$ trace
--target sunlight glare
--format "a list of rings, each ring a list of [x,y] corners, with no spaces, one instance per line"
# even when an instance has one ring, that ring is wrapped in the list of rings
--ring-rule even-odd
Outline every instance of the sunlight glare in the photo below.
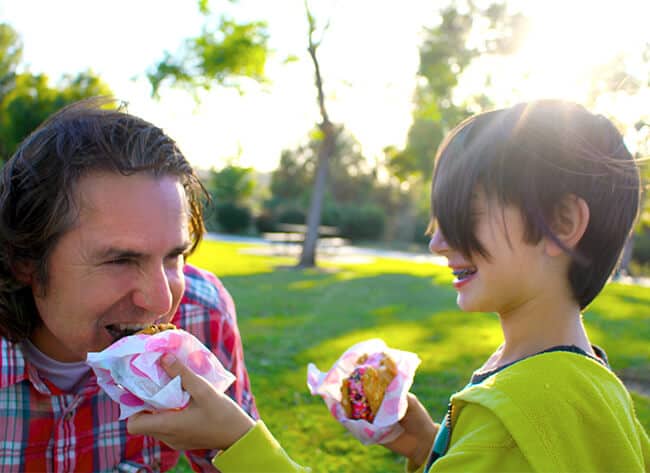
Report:
[[[517,69],[525,73],[526,77],[518,87],[525,100],[547,97],[563,98],[583,102],[587,97],[594,68],[611,60],[618,54],[630,52],[628,46],[642,43],[645,28],[640,25],[638,29],[631,23],[632,18],[647,17],[650,12],[650,6],[645,2],[618,2],[615,8],[612,2],[533,2],[531,6],[531,29],[525,42],[515,57],[510,59]],[[650,41],[650,35],[645,33],[646,38]]]

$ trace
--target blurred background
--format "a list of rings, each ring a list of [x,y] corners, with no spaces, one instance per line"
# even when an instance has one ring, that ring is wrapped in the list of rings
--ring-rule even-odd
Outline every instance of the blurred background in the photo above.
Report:
[[[650,3],[632,0],[575,1],[331,0],[239,0],[115,0],[107,3],[90,0],[0,0],[0,158],[7,159],[21,140],[50,113],[65,104],[86,96],[109,94],[126,103],[129,111],[160,126],[177,141],[215,198],[206,222],[211,231],[251,235],[277,230],[279,224],[305,224],[314,196],[314,177],[319,163],[327,163],[328,176],[324,187],[317,190],[319,224],[335,227],[338,235],[356,242],[425,251],[429,185],[436,148],[444,134],[464,117],[477,112],[538,98],[560,98],[576,101],[613,119],[638,157],[648,157],[650,121]],[[650,274],[650,219],[646,210],[624,256],[623,270],[634,275]],[[319,152],[327,140],[333,144],[326,156]],[[642,165],[647,180],[649,165]]]

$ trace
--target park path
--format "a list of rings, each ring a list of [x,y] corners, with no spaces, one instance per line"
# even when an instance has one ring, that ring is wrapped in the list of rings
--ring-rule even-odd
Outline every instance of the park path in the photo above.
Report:
[[[447,265],[446,258],[426,253],[414,253],[398,251],[366,248],[350,245],[337,248],[334,254],[319,254],[320,259],[342,262],[360,262],[369,261],[375,257],[384,257],[421,262],[427,262],[439,265]],[[208,233],[205,238],[209,240],[262,244],[261,250],[255,251],[264,254],[277,254],[277,247],[273,247],[273,244],[261,238]],[[650,379],[637,373],[623,371],[618,373],[627,388],[650,398]],[[627,276],[617,277],[617,282],[625,284],[635,284],[650,288],[650,278],[634,278]],[[297,257],[301,248],[296,245],[284,254]]]
[[[374,257],[383,257],[430,263],[443,266],[447,265],[446,258],[426,253],[418,253],[390,250],[367,248],[351,245],[347,245],[337,248],[332,252],[327,251],[319,253],[319,258],[340,262],[362,262]],[[206,233],[206,239],[211,240],[261,244],[266,246],[264,253],[272,254],[274,250],[273,244],[261,238],[257,237],[230,235],[218,233]],[[621,276],[616,278],[616,282],[627,284],[632,284],[650,288],[650,278],[635,278],[628,276]],[[295,246],[287,251],[286,254],[292,256],[298,256],[299,247]]]

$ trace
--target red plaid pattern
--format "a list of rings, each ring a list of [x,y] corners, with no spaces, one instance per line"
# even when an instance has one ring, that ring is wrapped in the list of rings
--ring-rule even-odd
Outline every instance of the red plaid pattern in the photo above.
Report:
[[[91,373],[88,381],[80,391],[74,394],[64,393],[40,377],[34,368],[25,359],[19,345],[0,338],[0,472],[150,472],[167,471],[177,463],[180,453],[150,437],[128,435],[125,421],[118,421],[119,407],[97,386],[95,376]],[[235,308],[231,297],[216,276],[187,264],[184,270],[186,281],[186,291],[172,323],[194,335],[213,351],[223,365],[237,377],[227,393],[257,420],[258,415],[243,357],[243,349],[237,325]],[[195,471],[216,471],[210,462],[215,452],[189,450],[186,454]]]

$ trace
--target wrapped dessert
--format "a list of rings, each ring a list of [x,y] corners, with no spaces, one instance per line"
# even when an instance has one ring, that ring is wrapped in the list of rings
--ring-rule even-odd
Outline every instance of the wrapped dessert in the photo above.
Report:
[[[349,376],[342,381],[341,388],[341,403],[349,419],[363,419],[372,423],[382,402],[387,388],[397,374],[397,368],[395,362],[384,352],[369,355],[364,353],[356,362],[357,366]]]
[[[120,404],[120,419],[126,418],[137,412],[183,408],[189,403],[190,395],[182,389],[180,377],[170,378],[159,364],[160,357],[167,353],[171,353],[181,362],[193,371],[206,379],[219,391],[224,392],[236,378],[225,369],[213,353],[209,350],[193,335],[170,324],[155,324],[121,338],[101,352],[88,353],[86,361],[96,374],[99,386],[116,402]]]
[[[407,394],[412,384],[415,371],[421,360],[416,354],[390,348],[381,339],[373,339],[356,344],[344,352],[328,372],[322,372],[313,364],[309,363],[307,383],[311,393],[322,397],[334,417],[359,440],[364,444],[385,443],[395,439],[404,431],[398,423],[407,411]]]

